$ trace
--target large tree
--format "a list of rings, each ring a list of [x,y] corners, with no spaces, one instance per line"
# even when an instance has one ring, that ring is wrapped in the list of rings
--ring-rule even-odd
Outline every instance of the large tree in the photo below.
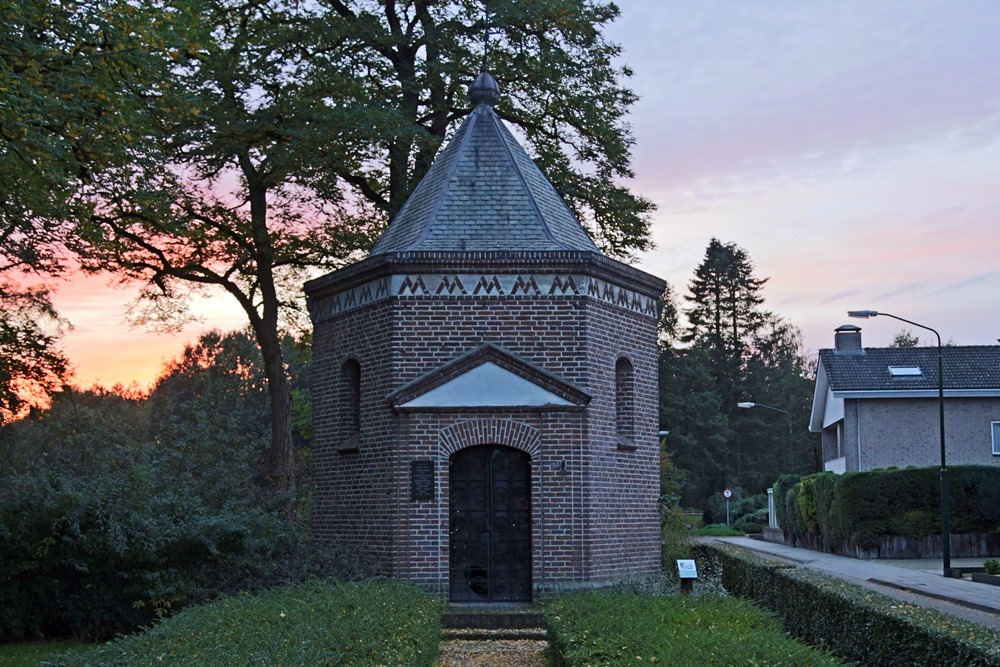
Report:
[[[94,211],[79,236],[81,257],[89,270],[112,270],[125,279],[144,283],[148,318],[177,321],[189,290],[207,287],[224,290],[241,305],[262,355],[270,395],[272,480],[277,488],[294,488],[289,385],[279,338],[284,321],[296,305],[301,279],[315,270],[340,267],[369,245],[428,168],[439,145],[470,110],[464,94],[480,64],[486,27],[478,2],[346,2],[327,0],[304,4],[279,0],[191,0],[204,26],[199,34],[189,34],[186,47],[167,52],[175,64],[143,118],[148,131],[138,142],[129,168],[94,180],[90,193]],[[613,64],[620,50],[601,36],[601,27],[618,14],[613,4],[579,0],[555,0],[536,3],[496,2],[491,7],[490,65],[507,92],[497,111],[521,128],[541,165],[602,246],[620,257],[647,246],[649,202],[630,193],[618,180],[629,175],[631,136],[622,119],[635,96],[618,81],[629,72]]]
[[[166,71],[165,61],[151,52],[151,48],[167,49],[181,23],[181,13],[170,18],[171,28],[164,27],[165,15],[127,0],[82,0],[70,3],[53,0],[8,0],[0,5],[0,155],[0,396],[8,417],[26,403],[43,398],[66,379],[69,367],[57,344],[63,323],[53,311],[49,297],[52,278],[66,270],[63,246],[71,227],[67,222],[86,212],[77,196],[98,174],[129,163],[132,138],[139,135],[140,112]]]
[[[795,327],[764,308],[763,287],[768,279],[757,277],[749,254],[737,245],[712,239],[689,287],[685,308],[686,321],[669,329],[675,334],[663,336],[661,359],[661,426],[671,431],[666,442],[678,467],[687,471],[684,502],[702,507],[709,495],[719,492],[723,485],[738,486],[750,493],[760,493],[785,471],[814,471],[813,438],[806,430],[812,386],[809,369],[802,352],[801,336]],[[789,413],[785,416],[767,408],[738,410],[738,402],[753,402]]]

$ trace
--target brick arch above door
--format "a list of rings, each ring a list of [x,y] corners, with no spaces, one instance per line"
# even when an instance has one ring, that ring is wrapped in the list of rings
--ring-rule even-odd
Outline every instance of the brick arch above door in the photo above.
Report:
[[[439,434],[439,444],[441,453],[447,457],[464,448],[489,444],[503,445],[524,451],[535,459],[540,449],[541,434],[539,430],[525,423],[510,419],[483,417],[463,421],[442,429]]]

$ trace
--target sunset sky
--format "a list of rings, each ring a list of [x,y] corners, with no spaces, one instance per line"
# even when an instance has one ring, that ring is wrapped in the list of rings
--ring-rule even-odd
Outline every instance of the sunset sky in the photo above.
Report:
[[[652,231],[657,248],[640,258],[638,267],[668,280],[682,295],[712,236],[745,248],[754,262],[759,276],[771,278],[764,291],[767,307],[801,328],[809,352],[832,345],[834,328],[848,322],[863,326],[866,346],[885,345],[904,327],[927,341],[932,334],[889,319],[847,320],[847,309],[878,309],[936,328],[944,340],[960,344],[995,344],[1000,335],[1000,2],[993,0],[766,0],[620,0],[621,18],[605,32],[625,49],[622,60],[635,70],[631,85],[641,98],[630,119],[636,141],[634,189],[658,204]],[[57,308],[76,326],[65,338],[65,350],[77,366],[77,384],[148,383],[202,328],[241,328],[244,320],[224,296],[199,305],[205,321],[174,335],[154,335],[123,323],[129,293],[109,287],[107,278],[89,278],[58,287]]]

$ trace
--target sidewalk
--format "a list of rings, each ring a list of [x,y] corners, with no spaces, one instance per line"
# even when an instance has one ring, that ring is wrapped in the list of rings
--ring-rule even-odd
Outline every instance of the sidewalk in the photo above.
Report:
[[[711,539],[741,547],[767,557],[789,562],[837,577],[904,601],[930,607],[946,613],[991,627],[1000,628],[1000,587],[942,576],[942,560],[861,560],[747,538],[733,537],[720,537]],[[953,568],[981,564],[983,559],[952,559]]]

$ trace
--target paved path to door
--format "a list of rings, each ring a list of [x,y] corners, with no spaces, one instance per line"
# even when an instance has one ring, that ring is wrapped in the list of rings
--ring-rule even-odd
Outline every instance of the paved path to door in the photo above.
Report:
[[[766,556],[822,572],[857,584],[903,601],[936,609],[945,613],[991,627],[1000,629],[1000,587],[963,580],[943,577],[941,560],[861,560],[747,538],[724,537],[710,539],[739,546]],[[983,559],[952,559],[952,567],[982,565]]]

